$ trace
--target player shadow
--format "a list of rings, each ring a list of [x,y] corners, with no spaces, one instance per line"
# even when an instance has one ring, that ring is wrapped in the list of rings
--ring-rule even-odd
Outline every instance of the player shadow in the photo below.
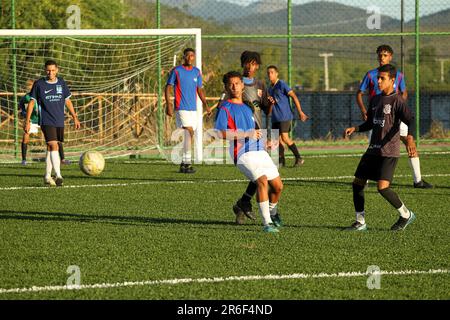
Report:
[[[27,220],[32,221],[48,221],[71,222],[100,223],[105,223],[117,225],[151,225],[153,226],[163,224],[176,224],[199,225],[203,228],[210,226],[222,226],[235,225],[235,222],[220,220],[199,220],[191,219],[169,218],[160,218],[136,216],[97,215],[74,213],[46,212],[30,211],[22,212],[11,210],[0,210],[0,220],[3,219]]]

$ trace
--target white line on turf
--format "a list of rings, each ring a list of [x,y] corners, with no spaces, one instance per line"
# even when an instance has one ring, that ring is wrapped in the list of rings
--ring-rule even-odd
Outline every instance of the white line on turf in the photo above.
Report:
[[[84,185],[66,185],[62,188],[58,188],[45,186],[34,186],[36,187],[29,186],[1,187],[0,191],[29,190],[63,189],[90,188],[121,187],[136,186],[159,184],[189,184],[212,183],[246,183],[249,181],[245,179],[207,179],[203,180],[158,180],[137,182],[123,183],[90,184]],[[307,181],[340,180],[353,179],[354,176],[325,176],[321,177],[290,177],[282,178],[283,181]],[[436,174],[423,174],[422,177],[449,177],[450,174],[443,174],[440,173]],[[401,178],[410,177],[410,175],[395,175],[396,178]]]
[[[192,283],[213,283],[233,281],[248,281],[269,280],[304,279],[327,278],[342,278],[359,277],[375,275],[397,276],[418,275],[424,275],[447,274],[450,270],[444,269],[431,269],[426,271],[416,270],[382,271],[377,273],[357,272],[324,273],[310,274],[299,273],[283,275],[272,275],[274,274],[264,275],[236,276],[224,277],[200,278],[187,278],[139,281],[133,281],[110,283],[103,283],[83,285],[46,286],[34,286],[26,288],[0,288],[0,294],[15,293],[27,293],[53,291],[77,290],[90,289],[100,289],[117,288],[143,286],[162,285],[172,285]]]

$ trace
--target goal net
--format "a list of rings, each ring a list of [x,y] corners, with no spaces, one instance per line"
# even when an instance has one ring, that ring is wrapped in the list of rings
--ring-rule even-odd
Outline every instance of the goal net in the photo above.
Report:
[[[29,90],[30,80],[36,80],[45,75],[44,64],[47,59],[55,60],[59,66],[59,76],[67,82],[72,94],[71,98],[81,124],[81,130],[74,130],[72,120],[66,109],[64,149],[67,158],[77,159],[82,151],[98,150],[106,157],[113,157],[136,154],[155,153],[171,143],[170,138],[175,125],[173,119],[166,121],[164,95],[164,87],[168,74],[173,67],[181,62],[183,49],[190,46],[196,50],[196,66],[201,69],[201,50],[200,29],[175,29],[129,30],[0,30],[0,161],[16,161],[20,156],[20,144],[23,133],[23,117],[18,109],[20,100]],[[28,159],[42,159],[45,154],[45,143],[40,131],[29,139]],[[201,121],[196,136],[196,158],[201,160]],[[201,120],[201,103],[198,99],[199,120]]]

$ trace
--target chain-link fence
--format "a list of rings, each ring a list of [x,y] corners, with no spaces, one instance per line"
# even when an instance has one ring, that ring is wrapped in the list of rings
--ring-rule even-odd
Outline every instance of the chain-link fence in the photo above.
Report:
[[[357,124],[362,120],[356,101],[356,93],[366,72],[378,66],[376,48],[382,44],[389,44],[394,50],[393,63],[404,72],[408,94],[408,104],[417,118],[418,138],[449,140],[450,112],[450,2],[446,0],[397,0],[363,1],[340,0],[332,1],[284,0],[119,0],[105,1],[83,0],[44,0],[37,2],[26,0],[0,0],[0,29],[61,28],[75,27],[84,28],[202,28],[203,75],[206,92],[212,101],[222,93],[222,75],[229,70],[241,70],[239,55],[245,50],[257,51],[261,53],[263,63],[257,76],[266,80],[266,68],[269,64],[278,66],[281,79],[285,80],[297,94],[304,110],[310,117],[309,122],[294,121],[293,138],[305,140],[320,139],[332,140],[339,139],[345,127]],[[11,66],[0,63],[0,75],[3,79],[11,75]],[[78,21],[75,10],[68,8],[75,5],[79,10]]]

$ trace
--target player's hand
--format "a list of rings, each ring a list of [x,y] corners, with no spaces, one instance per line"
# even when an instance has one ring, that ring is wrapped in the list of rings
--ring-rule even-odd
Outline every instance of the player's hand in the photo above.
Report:
[[[75,120],[74,118],[74,127],[76,130],[80,129],[81,125],[80,121],[76,118]]]
[[[361,116],[363,121],[367,121],[367,112],[365,111],[363,112],[361,112]]]
[[[206,106],[206,111],[208,119],[212,114],[212,109],[208,106]]]
[[[270,104],[273,105],[277,102],[275,100],[272,96],[268,96],[268,98],[267,98]]]
[[[258,130],[254,130],[253,133],[253,139],[260,139],[262,137],[262,133],[260,129],[256,129]]]
[[[29,133],[30,129],[30,122],[25,121],[24,126],[24,131],[25,133]]]
[[[413,136],[409,135],[407,136],[406,147],[408,154],[409,157],[417,157],[417,152],[416,145],[414,141]]]
[[[300,111],[299,118],[302,122],[306,122],[309,118],[305,113],[301,112]]]
[[[344,136],[342,137],[346,138],[348,137],[355,132],[356,128],[354,127],[349,127],[351,128],[346,128],[344,132]]]
[[[173,108],[168,107],[167,106],[166,111],[167,116],[172,117],[173,117]]]

